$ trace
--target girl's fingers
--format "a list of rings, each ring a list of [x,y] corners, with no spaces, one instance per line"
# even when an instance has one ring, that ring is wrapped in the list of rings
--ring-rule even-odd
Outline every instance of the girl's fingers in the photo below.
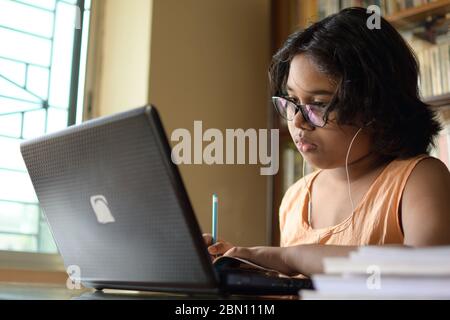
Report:
[[[207,233],[204,233],[203,236],[203,238],[207,246],[210,246],[212,242],[212,235]]]
[[[224,244],[222,242],[218,242],[208,247],[208,250],[210,254],[221,254],[224,249]]]
[[[210,254],[219,255],[217,254],[221,255],[223,254],[231,248],[233,247],[230,243],[226,242],[218,242],[208,247],[208,250]]]

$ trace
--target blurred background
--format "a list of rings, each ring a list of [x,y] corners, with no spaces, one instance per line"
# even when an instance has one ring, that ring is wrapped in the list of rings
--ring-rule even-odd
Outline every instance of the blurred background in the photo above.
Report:
[[[450,133],[447,128],[450,102],[449,22],[450,0],[380,0],[376,1],[342,0],[37,0],[0,0],[0,280],[65,282],[64,269],[45,217],[40,208],[19,151],[20,142],[101,116],[123,111],[151,103],[157,107],[168,135],[177,128],[193,129],[193,121],[202,120],[204,129],[259,129],[280,128],[280,170],[276,176],[260,176],[260,165],[181,165],[180,170],[202,230],[211,232],[211,193],[219,194],[219,236],[241,246],[278,245],[279,238],[277,213],[281,198],[287,187],[301,177],[302,159],[291,142],[286,126],[277,117],[270,103],[267,72],[272,56],[289,34],[345,7],[379,5],[382,14],[399,30],[415,51],[421,66],[420,87],[422,98],[437,110],[445,127],[432,154],[449,164]]]

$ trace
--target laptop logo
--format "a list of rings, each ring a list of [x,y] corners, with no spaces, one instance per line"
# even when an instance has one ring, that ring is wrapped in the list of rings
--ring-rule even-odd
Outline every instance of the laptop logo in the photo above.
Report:
[[[93,209],[99,223],[104,224],[116,222],[108,206],[108,203],[106,199],[103,195],[95,195],[90,198],[91,205]]]

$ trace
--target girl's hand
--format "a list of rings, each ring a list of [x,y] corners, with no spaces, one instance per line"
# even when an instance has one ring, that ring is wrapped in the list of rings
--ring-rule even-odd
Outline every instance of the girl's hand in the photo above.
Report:
[[[277,247],[265,247],[262,246],[258,247],[234,247],[227,251],[224,255],[229,256],[237,257],[248,260],[256,264],[264,267],[270,269],[276,270],[285,275],[292,276],[296,275],[301,273],[291,267],[287,262],[286,256],[288,253],[287,248]]]
[[[205,233],[204,235],[203,233],[203,238],[208,248],[208,252],[214,257],[222,255],[229,250],[235,246],[229,242],[219,239],[215,242],[217,243],[212,244],[212,235],[207,233]]]

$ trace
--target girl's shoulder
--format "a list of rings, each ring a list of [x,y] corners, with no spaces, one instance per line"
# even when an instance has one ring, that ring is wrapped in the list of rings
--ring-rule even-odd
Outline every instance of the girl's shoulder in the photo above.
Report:
[[[441,160],[427,154],[422,154],[406,159],[395,159],[389,163],[388,167],[385,174],[397,178],[403,177],[406,186],[417,183],[424,183],[429,180],[432,176],[440,178],[448,179],[450,175],[447,165],[442,162]]]
[[[448,195],[450,188],[450,173],[447,166],[440,160],[432,157],[428,157],[417,163],[406,184],[402,200],[401,211],[402,222],[408,245],[426,245],[449,244],[450,238],[449,234],[450,228],[450,198]]]
[[[432,186],[439,182],[444,183],[450,183],[450,173],[448,168],[446,164],[441,160],[431,156],[424,156],[417,162],[412,171],[406,186],[408,188],[414,187],[416,185],[421,187],[426,186]]]

